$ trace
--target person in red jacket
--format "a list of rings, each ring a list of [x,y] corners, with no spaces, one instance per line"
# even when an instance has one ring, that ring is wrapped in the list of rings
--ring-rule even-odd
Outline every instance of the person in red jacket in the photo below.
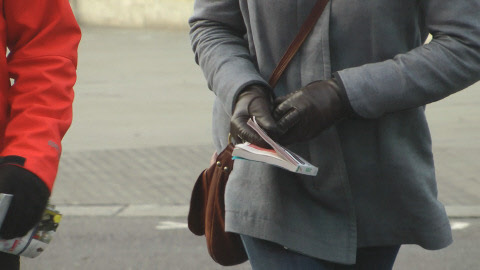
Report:
[[[77,51],[81,33],[70,6],[68,0],[47,0],[41,1],[19,0],[0,0],[0,45],[7,54],[0,54],[0,193],[7,193],[15,195],[0,230],[0,238],[9,239],[25,235],[40,219],[44,211],[54,183],[61,153],[61,140],[69,127],[72,119],[73,86],[76,80]],[[0,252],[0,266],[2,270],[19,269],[19,256]]]

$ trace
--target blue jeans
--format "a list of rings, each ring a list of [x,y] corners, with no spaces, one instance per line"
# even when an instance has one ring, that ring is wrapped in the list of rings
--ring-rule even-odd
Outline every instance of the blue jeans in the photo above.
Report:
[[[275,243],[244,235],[241,235],[249,260],[253,270],[269,270],[273,269],[278,270],[352,270],[391,270],[399,250],[400,246],[371,247],[365,248],[359,248],[357,251],[357,261],[355,265],[347,265],[329,262],[300,254],[289,250]]]

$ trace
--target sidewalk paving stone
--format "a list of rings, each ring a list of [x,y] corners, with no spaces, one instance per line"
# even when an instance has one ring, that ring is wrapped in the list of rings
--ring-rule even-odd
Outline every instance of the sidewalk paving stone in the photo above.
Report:
[[[169,31],[150,29],[121,29],[84,27],[79,54],[79,73],[74,110],[74,122],[64,141],[64,151],[52,199],[57,205],[76,206],[120,206],[137,205],[184,206],[188,204],[192,186],[198,175],[208,164],[213,148],[211,144],[211,109],[213,94],[208,90],[201,71],[194,61],[187,31]],[[478,160],[480,153],[480,84],[476,84],[468,89],[427,107],[427,117],[431,125],[438,183],[439,199],[449,207],[470,206],[474,208],[480,205],[480,168]]]

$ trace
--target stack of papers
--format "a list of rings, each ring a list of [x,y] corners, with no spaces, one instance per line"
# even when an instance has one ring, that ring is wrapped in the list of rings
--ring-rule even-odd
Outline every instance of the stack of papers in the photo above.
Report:
[[[244,159],[253,161],[262,162],[276,166],[296,173],[314,176],[318,174],[318,168],[314,166],[304,159],[291,151],[283,147],[271,139],[261,127],[255,122],[255,118],[248,120],[247,124],[255,130],[273,149],[269,149],[263,148],[248,142],[235,145],[235,147],[232,154],[234,159]]]

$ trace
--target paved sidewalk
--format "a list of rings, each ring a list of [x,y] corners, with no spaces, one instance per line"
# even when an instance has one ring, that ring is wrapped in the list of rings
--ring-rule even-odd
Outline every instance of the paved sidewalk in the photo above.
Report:
[[[208,91],[202,73],[195,63],[186,32],[93,28],[83,28],[83,38],[79,52],[78,82],[76,86],[75,115],[73,126],[64,140],[64,152],[52,199],[66,215],[131,216],[185,216],[192,186],[198,173],[207,166],[213,149],[210,137],[210,120],[213,95]],[[469,89],[427,107],[427,112],[431,125],[438,178],[439,199],[446,204],[450,217],[480,217],[480,168],[478,159],[480,152],[480,83]]]

